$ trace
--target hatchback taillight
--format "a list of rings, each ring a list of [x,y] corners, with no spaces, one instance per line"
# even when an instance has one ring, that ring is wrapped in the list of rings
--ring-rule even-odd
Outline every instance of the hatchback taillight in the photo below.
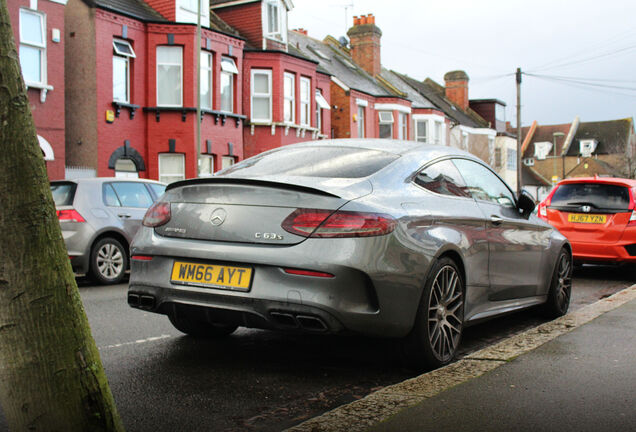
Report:
[[[72,209],[70,210],[56,210],[57,218],[58,216],[59,221],[70,222],[74,222],[83,223],[87,221],[83,218],[76,210]]]
[[[633,209],[631,216],[629,220],[628,225],[635,225],[636,227],[636,208],[634,211]]]
[[[166,202],[159,201],[152,205],[147,211],[143,219],[142,224],[148,227],[157,227],[165,224],[171,220],[171,214],[170,203]]]
[[[285,219],[281,227],[291,233],[305,237],[320,238],[364,237],[385,235],[395,230],[396,222],[392,217],[382,214],[361,212],[341,211],[336,212],[312,209],[297,209]]]

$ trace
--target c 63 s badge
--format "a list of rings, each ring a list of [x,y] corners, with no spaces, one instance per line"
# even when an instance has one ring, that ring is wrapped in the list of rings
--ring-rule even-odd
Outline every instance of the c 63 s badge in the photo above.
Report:
[[[259,232],[255,233],[255,238],[259,239],[272,240],[282,241],[284,238],[283,236],[275,233],[262,233]]]

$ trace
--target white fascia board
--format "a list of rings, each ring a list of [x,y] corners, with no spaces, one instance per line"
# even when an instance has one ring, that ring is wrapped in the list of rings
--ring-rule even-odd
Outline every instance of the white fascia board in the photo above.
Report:
[[[65,5],[67,4],[67,0],[48,0],[55,3],[57,3]]]
[[[211,6],[211,9],[218,9],[228,7],[245,4],[252,3],[261,0],[238,0],[230,2]]]
[[[460,126],[460,130],[469,134],[476,135],[486,135],[494,137],[496,137],[497,132],[493,129],[487,128],[474,128],[461,125]]]
[[[375,110],[392,111],[396,111],[411,114],[412,111],[410,107],[402,106],[404,105],[385,103],[376,103],[374,107]]]
[[[443,123],[445,122],[445,118],[446,117],[435,114],[413,114],[412,117],[413,120],[429,120],[438,121]]]
[[[368,105],[368,101],[363,99],[357,98],[356,99],[356,104],[359,106],[367,107]]]
[[[335,76],[331,76],[331,81],[333,82],[341,88],[346,92],[348,92],[351,90],[346,84],[336,77]]]

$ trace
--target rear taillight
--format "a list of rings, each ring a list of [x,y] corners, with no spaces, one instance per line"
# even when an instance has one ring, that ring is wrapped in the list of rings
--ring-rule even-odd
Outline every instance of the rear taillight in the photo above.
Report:
[[[396,221],[388,215],[373,213],[342,211],[333,212],[323,210],[307,209],[297,209],[285,219],[281,227],[291,233],[305,237],[320,238],[363,237],[386,235],[395,229]]]
[[[636,226],[636,208],[634,211],[633,209],[631,216],[629,220],[628,225],[632,225]]]
[[[538,208],[538,216],[543,219],[547,220],[547,207],[545,204],[541,203]]]
[[[336,277],[332,274],[324,272],[321,272],[309,270],[294,269],[290,268],[285,268],[284,271],[289,274],[304,276],[324,278],[333,278]]]
[[[57,210],[56,213],[59,221],[72,222],[76,222],[83,223],[87,221],[83,218],[76,210],[73,209],[69,210]]]
[[[159,201],[152,205],[147,211],[143,219],[142,224],[148,227],[157,227],[165,224],[170,221],[171,216],[170,203],[166,202]]]

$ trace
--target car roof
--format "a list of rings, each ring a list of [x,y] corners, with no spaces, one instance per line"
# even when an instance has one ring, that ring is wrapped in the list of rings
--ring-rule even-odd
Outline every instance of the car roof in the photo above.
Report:
[[[166,185],[158,181],[149,179],[133,178],[106,177],[92,177],[90,178],[83,178],[60,180],[55,180],[50,183],[66,183],[70,182],[79,183],[94,183],[98,184],[111,181],[135,182],[144,183],[149,183],[161,185]]]
[[[636,187],[636,180],[630,179],[611,177],[600,177],[596,176],[594,177],[580,177],[565,179],[559,182],[558,185],[566,184],[587,183],[606,184],[622,186],[627,187]]]

